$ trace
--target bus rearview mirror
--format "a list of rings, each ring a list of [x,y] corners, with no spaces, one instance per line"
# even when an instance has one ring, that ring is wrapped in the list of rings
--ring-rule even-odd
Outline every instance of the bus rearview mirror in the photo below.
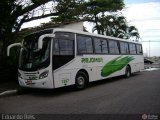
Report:
[[[43,45],[43,41],[45,37],[55,37],[55,35],[53,34],[46,34],[41,36],[40,35],[38,42],[38,49],[42,49]]]
[[[9,45],[7,48],[7,56],[10,56],[10,49],[13,47],[18,46],[22,47],[22,43],[16,43]]]

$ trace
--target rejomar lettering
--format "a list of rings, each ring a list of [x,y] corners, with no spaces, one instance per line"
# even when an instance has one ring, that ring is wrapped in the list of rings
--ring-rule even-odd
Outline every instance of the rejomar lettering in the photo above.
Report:
[[[103,62],[103,58],[81,58],[81,62],[84,63],[90,63],[99,62]]]

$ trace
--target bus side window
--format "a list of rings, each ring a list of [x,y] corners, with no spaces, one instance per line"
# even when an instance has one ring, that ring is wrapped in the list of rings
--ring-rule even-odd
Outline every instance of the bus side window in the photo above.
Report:
[[[120,48],[121,54],[129,54],[129,52],[128,43],[124,42],[120,42]]]
[[[101,54],[105,53],[108,53],[107,40],[99,38],[93,38],[94,40],[95,53],[103,53]]]
[[[78,53],[81,54],[85,53],[88,54],[93,53],[93,47],[92,38],[87,36],[79,35],[77,35],[77,42],[78,46],[77,44],[78,48]]]
[[[60,55],[73,55],[74,51],[73,50],[74,43],[73,40],[66,40],[62,39],[60,40],[59,41]]]
[[[118,43],[117,41],[109,40],[109,53],[112,54],[119,54],[120,53]]]
[[[129,43],[129,46],[130,54],[136,54],[136,45],[133,43]]]

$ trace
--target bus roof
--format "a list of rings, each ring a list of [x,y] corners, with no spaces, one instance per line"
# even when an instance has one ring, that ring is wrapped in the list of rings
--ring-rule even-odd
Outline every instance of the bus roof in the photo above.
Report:
[[[86,32],[75,30],[63,28],[48,28],[50,29],[46,29],[34,32],[30,34],[30,35],[45,31],[50,31],[51,34],[58,31],[65,32],[70,32],[78,34],[89,35],[96,37],[98,37],[110,39],[121,41],[126,42],[135,43],[142,44],[140,42],[130,41],[130,40],[118,38],[114,37],[108,36],[97,34]]]
[[[96,37],[106,38],[120,41],[128,42],[132,43],[136,43],[141,44],[140,42],[130,41],[126,39],[123,39],[114,37],[108,36],[97,34],[86,32],[74,30],[61,28],[54,28],[54,30],[52,31],[56,32],[60,31],[65,32],[70,32],[78,34],[89,35]]]

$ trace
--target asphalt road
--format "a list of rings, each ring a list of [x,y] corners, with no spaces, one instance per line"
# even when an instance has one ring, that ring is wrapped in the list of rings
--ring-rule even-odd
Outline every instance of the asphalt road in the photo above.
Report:
[[[15,95],[11,96],[3,97],[0,98],[0,113],[13,113],[18,114],[22,113],[29,114],[144,114],[142,113],[151,114],[149,113],[156,114],[160,114],[160,70],[156,70],[152,71],[148,71],[139,73],[133,75],[129,78],[118,77],[97,82],[91,83],[87,89],[80,91],[75,91],[70,87],[63,88],[51,90],[30,90],[22,94]]]

